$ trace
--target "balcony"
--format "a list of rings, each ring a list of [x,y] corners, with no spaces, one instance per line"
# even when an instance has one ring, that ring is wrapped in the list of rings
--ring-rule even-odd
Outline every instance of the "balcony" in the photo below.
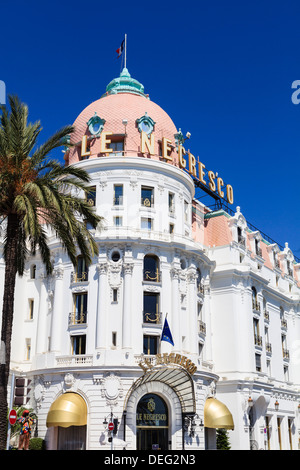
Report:
[[[206,323],[200,320],[198,320],[198,333],[202,335],[206,335]]]
[[[254,340],[255,346],[263,347],[262,346],[262,336],[255,334],[254,335]]]
[[[271,343],[267,342],[266,343],[266,353],[270,355],[271,353],[272,355],[272,347]]]
[[[283,318],[281,320],[281,328],[286,329],[287,329],[287,320]]]
[[[204,294],[204,285],[200,283],[197,283],[197,294],[205,295]]]
[[[154,205],[154,200],[153,196],[148,196],[150,197],[144,196],[146,197],[141,197],[141,206],[146,207],[153,207]]]
[[[71,283],[77,283],[84,282],[88,281],[88,271],[84,272],[72,272],[71,275]]]
[[[161,325],[162,323],[162,312],[151,312],[143,312],[143,322],[144,324]]]
[[[259,302],[255,300],[252,300],[252,309],[257,312],[260,312],[261,310]]]
[[[91,355],[69,355],[67,356],[60,356],[56,358],[56,364],[58,367],[79,366],[83,366],[92,365],[93,363],[93,356]]]
[[[68,325],[70,326],[77,325],[83,325],[87,323],[87,312],[70,312],[69,315]]]
[[[265,308],[264,313],[264,319],[267,321],[269,321],[269,313]]]
[[[285,349],[284,347],[282,350],[283,355],[283,359],[288,360],[290,359],[290,355],[289,350]]]
[[[116,206],[122,206],[123,204],[123,196],[117,196],[113,198],[113,205]]]
[[[160,283],[161,281],[161,271],[155,270],[143,270],[143,280],[147,282],[151,282]]]

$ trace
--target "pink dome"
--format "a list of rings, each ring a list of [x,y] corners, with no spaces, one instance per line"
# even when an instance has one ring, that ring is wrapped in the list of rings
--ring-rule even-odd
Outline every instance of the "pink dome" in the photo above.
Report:
[[[164,137],[170,140],[172,149],[169,154],[173,159],[167,161],[174,165],[178,166],[178,155],[176,151],[175,139],[174,135],[177,134],[177,130],[173,122],[166,112],[159,106],[146,97],[139,94],[135,94],[127,92],[105,95],[98,100],[92,103],[83,110],[74,122],[75,131],[71,137],[71,142],[75,145],[66,156],[66,162],[70,164],[77,162],[81,160],[81,142],[84,135],[91,136],[87,123],[95,114],[105,121],[100,137],[105,132],[111,132],[115,135],[125,135],[125,127],[122,121],[127,119],[126,132],[125,155],[147,157],[145,158],[161,159],[159,149],[159,145]],[[136,120],[146,115],[155,122],[153,133],[155,142],[155,155],[150,155],[146,153],[141,154],[141,135]],[[95,158],[103,156],[100,152],[100,138],[94,138],[90,140],[90,149],[91,153],[89,158]]]

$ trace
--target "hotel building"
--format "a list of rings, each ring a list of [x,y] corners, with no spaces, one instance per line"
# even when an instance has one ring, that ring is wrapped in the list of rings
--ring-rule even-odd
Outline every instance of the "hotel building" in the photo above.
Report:
[[[75,270],[54,233],[48,233],[54,267],[53,276],[47,276],[38,254],[29,260],[23,278],[17,278],[11,362],[11,390],[16,404],[23,404],[34,409],[38,417],[38,435],[46,440],[48,449],[206,450],[216,449],[216,429],[226,429],[232,450],[265,449],[299,449],[300,366],[299,264],[288,246],[282,247],[248,223],[240,208],[233,208],[233,189],[183,148],[185,138],[165,111],[145,94],[143,86],[124,68],[120,76],[109,83],[103,96],[86,107],[74,122],[73,146],[65,151],[65,163],[86,169],[90,177],[89,202],[104,219],[103,226],[93,232],[99,247],[99,254],[88,268],[78,254],[78,265]],[[195,198],[198,188],[210,191],[220,205],[214,208],[207,207]],[[174,345],[160,339],[166,317],[170,328]],[[4,283],[4,261],[0,258],[1,289]]]

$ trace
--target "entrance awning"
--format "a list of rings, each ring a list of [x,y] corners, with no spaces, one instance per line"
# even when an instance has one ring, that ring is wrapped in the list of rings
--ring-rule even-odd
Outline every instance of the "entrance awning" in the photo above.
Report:
[[[76,426],[81,426],[87,424],[87,409],[86,404],[84,400],[79,394],[71,392],[67,392],[57,398],[51,406],[47,416],[46,427],[59,426],[63,427]]]
[[[232,416],[227,406],[218,400],[214,398],[208,398],[205,403],[204,408],[204,426],[208,428],[212,428],[229,429],[234,430],[234,424]]]
[[[125,403],[125,407],[126,409],[128,399],[131,393],[143,384],[154,381],[162,382],[172,388],[177,395],[180,401],[183,413],[194,414],[196,410],[194,388],[193,381],[189,373],[185,369],[181,368],[160,367],[148,371],[136,381],[134,383],[128,393]]]

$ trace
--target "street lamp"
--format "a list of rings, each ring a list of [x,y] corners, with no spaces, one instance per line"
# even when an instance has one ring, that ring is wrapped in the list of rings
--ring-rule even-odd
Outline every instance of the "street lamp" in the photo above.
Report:
[[[110,413],[110,414],[106,416],[105,417],[103,423],[108,430],[108,436],[109,434],[108,441],[109,442],[111,442],[111,450],[113,450],[113,434],[114,436],[117,432],[118,425],[119,423],[118,418],[114,418],[113,412]],[[109,415],[110,419],[108,423],[107,418]]]
[[[279,409],[279,403],[276,399],[275,406],[275,410],[278,411]]]

